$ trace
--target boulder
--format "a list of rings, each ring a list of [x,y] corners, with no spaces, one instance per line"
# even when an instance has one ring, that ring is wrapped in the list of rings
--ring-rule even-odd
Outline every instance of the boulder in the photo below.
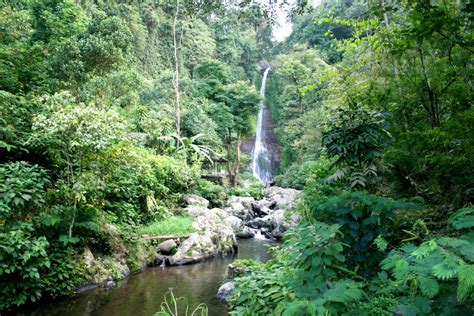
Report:
[[[232,292],[234,289],[234,284],[232,281],[224,283],[220,288],[219,288],[217,293],[215,296],[220,302],[228,304],[230,302],[232,294]]]
[[[223,222],[220,218],[220,217],[215,214],[211,212],[208,212],[194,219],[192,226],[198,231],[202,231],[213,230],[215,226],[219,224],[223,224]]]
[[[234,252],[237,247],[237,241],[232,227],[221,219],[216,213],[211,210],[208,210],[194,219],[193,226],[198,232],[191,234],[177,249],[175,254],[169,258],[170,265],[182,265],[201,261],[214,256],[226,254]]]
[[[222,209],[218,208],[214,208],[210,210],[212,213],[218,216],[223,220],[229,216],[229,214],[225,211]]]
[[[269,230],[267,231],[266,236],[273,239],[280,240],[285,232],[291,227],[295,226],[298,222],[300,218],[298,214],[291,214],[288,218],[286,215],[284,210],[276,210],[273,214],[269,215],[271,223],[272,224],[265,227]]]
[[[89,269],[93,267],[95,259],[94,256],[91,251],[88,247],[85,247],[83,253],[82,257],[84,262],[84,267],[87,269]]]
[[[236,233],[236,237],[241,238],[253,238],[255,235],[254,231],[249,227],[248,226],[244,226],[241,230]]]
[[[237,217],[244,221],[247,221],[255,217],[251,208],[245,206],[239,202],[234,202],[224,209],[227,214]]]
[[[256,218],[248,222],[248,226],[257,229],[265,227],[268,228],[273,228],[274,224],[274,219],[272,215],[267,215],[267,216]]]
[[[242,220],[239,218],[231,215],[224,219],[224,222],[228,225],[233,229],[234,233],[236,233],[242,230],[244,225]]]
[[[276,201],[266,199],[262,199],[262,200],[255,201],[251,203],[252,209],[257,216],[264,216],[270,214],[272,211],[276,206]]]
[[[253,209],[252,208],[252,202],[254,202],[255,201],[253,197],[246,197],[234,196],[230,196],[228,202],[230,204],[238,203],[240,204],[249,210]]]
[[[202,206],[206,208],[209,206],[209,201],[206,199],[197,195],[191,194],[187,194],[182,197],[188,206]]]
[[[288,188],[282,188],[274,186],[264,189],[264,194],[266,199],[274,202],[277,208],[291,209],[296,207],[296,199],[300,191],[294,189]]]
[[[194,218],[209,213],[210,210],[205,207],[200,206],[196,206],[190,205],[192,206],[188,206],[185,210],[186,212],[189,216]]]
[[[159,244],[158,243],[158,248],[162,254],[171,254],[172,252],[177,246],[176,242],[172,239],[170,239],[165,241],[164,241]]]

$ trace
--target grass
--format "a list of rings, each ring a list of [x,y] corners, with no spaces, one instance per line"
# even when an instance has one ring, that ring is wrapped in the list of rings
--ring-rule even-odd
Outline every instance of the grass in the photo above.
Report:
[[[183,235],[188,234],[194,232],[194,228],[192,226],[192,220],[190,217],[178,216],[173,216],[163,220],[151,223],[149,225],[145,226],[140,229],[140,233],[141,235],[145,234],[151,236],[176,235]]]

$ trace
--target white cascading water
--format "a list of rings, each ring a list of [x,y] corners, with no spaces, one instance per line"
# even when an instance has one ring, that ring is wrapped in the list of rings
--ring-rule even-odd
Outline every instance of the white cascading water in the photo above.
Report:
[[[260,105],[258,116],[255,144],[252,156],[251,167],[252,173],[254,177],[265,183],[269,183],[273,181],[273,178],[271,162],[271,155],[270,151],[266,148],[265,139],[266,137],[264,128],[263,123],[265,107],[264,100],[263,100]],[[270,70],[270,67],[265,69],[263,76],[262,81],[260,92],[261,97],[264,98],[265,96],[265,90],[267,77]]]

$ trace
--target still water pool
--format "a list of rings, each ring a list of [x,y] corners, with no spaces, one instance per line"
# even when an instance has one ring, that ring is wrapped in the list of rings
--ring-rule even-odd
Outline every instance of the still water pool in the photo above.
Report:
[[[175,295],[187,297],[191,308],[202,302],[208,306],[210,316],[228,315],[225,306],[218,302],[214,297],[220,285],[224,282],[228,264],[237,259],[253,259],[265,262],[271,258],[268,248],[273,245],[269,241],[256,239],[239,240],[239,249],[236,255],[223,258],[216,258],[198,264],[174,267],[161,267],[149,268],[144,272],[129,277],[118,283],[116,287],[110,290],[98,289],[79,294],[74,297],[56,300],[24,312],[18,315],[51,316],[128,316],[152,315],[159,310],[165,293],[172,287]]]

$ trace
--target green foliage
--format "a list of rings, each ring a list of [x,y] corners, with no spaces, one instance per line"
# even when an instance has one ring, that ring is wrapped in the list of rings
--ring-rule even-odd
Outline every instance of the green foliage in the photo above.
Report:
[[[244,174],[243,176],[243,180],[241,181],[249,181],[251,185],[242,185],[242,184],[235,187],[232,187],[227,190],[227,194],[230,195],[248,197],[252,197],[257,200],[263,198],[263,190],[265,187],[265,185],[251,176],[247,175],[249,174]]]
[[[367,192],[346,192],[337,196],[331,197],[323,202],[316,201],[309,206],[312,218],[317,219],[324,219],[331,223],[338,223],[341,227],[341,231],[344,235],[343,241],[348,247],[344,250],[350,265],[360,270],[363,275],[369,275],[374,273],[382,254],[372,247],[372,243],[379,237],[388,237],[395,220],[395,211],[405,209],[412,209],[416,207],[413,203],[409,203],[402,200],[395,200],[374,195],[367,194]]]
[[[448,222],[451,225],[457,230],[467,228],[473,228],[474,226],[474,209],[470,208],[462,208],[457,211],[449,217]]]
[[[152,236],[178,235],[185,235],[194,232],[194,228],[192,226],[192,219],[188,217],[180,216],[172,216],[160,221],[154,222],[140,228],[140,235],[146,234]]]
[[[46,170],[36,165],[32,165],[23,161],[14,163],[0,164],[0,203],[1,207],[0,219],[5,220],[24,219],[34,213],[46,203],[44,198],[45,186],[49,181]]]
[[[343,268],[344,257],[342,253],[344,245],[337,239],[340,234],[337,225],[329,226],[323,223],[311,224],[304,223],[292,230],[281,249],[275,253],[275,258],[267,263],[246,267],[244,275],[235,279],[236,287],[233,292],[232,315],[259,315],[270,314],[279,315],[341,313],[347,310],[351,303],[359,300],[363,294],[359,284],[351,280],[342,279],[334,281],[337,276],[343,276],[350,271]]]
[[[164,298],[164,302],[160,306],[160,311],[154,314],[156,316],[180,316],[178,315],[186,316],[190,315],[191,316],[197,315],[204,316],[208,316],[208,309],[206,305],[202,303],[197,306],[190,312],[189,309],[189,305],[185,297],[175,297],[175,296],[171,288],[169,291],[165,293]]]
[[[226,199],[226,193],[224,189],[221,185],[203,179],[199,179],[196,184],[196,188],[192,191],[196,194],[206,199],[210,202],[210,207],[222,207]]]
[[[82,272],[74,256],[74,252],[67,248],[59,251],[53,249],[51,245],[44,236],[35,237],[32,224],[21,223],[12,227],[8,231],[2,230],[0,234],[0,239],[2,246],[0,250],[0,279],[2,284],[0,306],[0,310],[6,310],[14,306],[20,306],[27,302],[35,302],[46,293],[53,296],[71,293],[82,280],[80,276]]]
[[[369,113],[358,104],[357,107],[349,110],[340,110],[336,120],[330,123],[331,129],[323,136],[323,144],[327,150],[329,157],[336,158],[335,165],[339,168],[333,176],[327,178],[332,181],[336,181],[347,177],[351,188],[367,187],[369,176],[377,177],[377,164],[382,157],[384,148],[390,138],[390,134],[387,130],[387,122],[385,116],[380,112]]]

